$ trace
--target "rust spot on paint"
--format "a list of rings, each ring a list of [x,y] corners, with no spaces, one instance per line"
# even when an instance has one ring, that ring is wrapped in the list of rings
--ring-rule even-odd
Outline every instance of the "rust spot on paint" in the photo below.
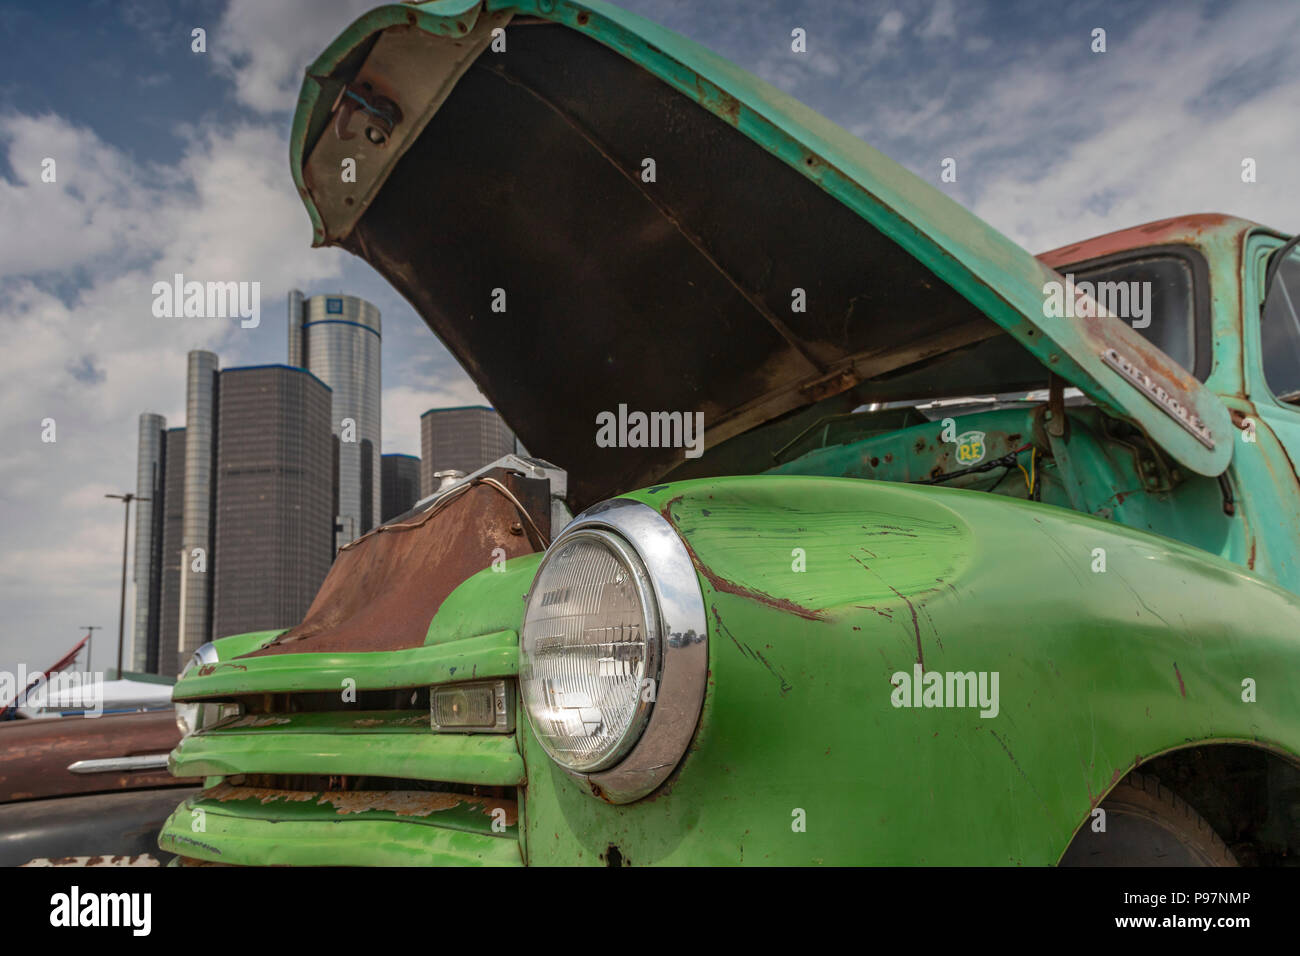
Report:
[[[278,801],[291,802],[309,802],[317,795],[313,792],[281,790],[250,787],[239,787],[224,782],[202,794],[202,798],[222,802],[239,800],[256,800],[263,805]]]
[[[823,621],[827,619],[823,611],[803,607],[786,598],[777,598],[760,591],[735,583],[715,573],[702,562],[687,539],[682,535],[681,540],[697,570],[705,577],[716,591],[731,594],[757,602],[769,607],[810,620]],[[681,501],[683,496],[678,496],[666,502],[660,512],[676,529],[676,524],[671,513],[672,506]]]
[[[201,666],[197,673],[200,676],[208,676],[215,672],[217,669],[225,667],[241,671],[247,671],[247,666],[236,664],[231,661],[226,663],[209,664]]]
[[[322,793],[316,803],[320,805],[330,804],[338,815],[358,814],[372,811],[391,812],[398,816],[426,817],[437,812],[454,808],[462,803],[464,798],[457,794],[410,791],[353,791]]]
[[[1205,233],[1228,225],[1233,219],[1220,213],[1195,214],[1162,220],[1114,232],[1041,253],[1036,257],[1046,265],[1053,268],[1087,260],[1134,248],[1165,242],[1189,241],[1201,238]]]
[[[1185,685],[1180,672],[1175,661],[1173,666],[1178,682],[1182,697],[1186,698],[1187,694],[1186,693]]]
[[[241,718],[227,725],[227,729],[260,727],[290,724],[292,718],[271,716],[249,716]]]
[[[780,694],[784,697],[793,686],[784,678],[761,653],[738,640],[723,623],[715,605],[710,607],[718,627],[733,643],[742,653],[759,662],[780,682]]]
[[[888,620],[892,621],[893,617],[893,613],[892,609],[888,610],[883,610],[875,606],[870,606],[856,605],[855,607],[862,609],[871,610],[879,616]]]
[[[898,597],[906,603],[911,613],[912,622],[915,635],[917,654],[917,663],[924,667],[922,644],[918,618],[916,610],[910,599],[905,596],[890,584],[889,589]]]

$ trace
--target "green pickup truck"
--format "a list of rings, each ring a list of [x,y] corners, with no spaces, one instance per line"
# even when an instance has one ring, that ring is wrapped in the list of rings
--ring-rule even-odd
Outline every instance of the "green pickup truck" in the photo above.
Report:
[[[185,864],[540,864],[1287,865],[1300,853],[1300,256],[1284,234],[1227,215],[1194,215],[1143,225],[1033,257],[927,183],[792,99],[679,36],[597,0],[437,0],[380,7],[351,25],[307,70],[292,131],[291,166],[319,245],[339,245],[367,261],[410,301],[531,451],[467,476],[341,551],[308,616],[292,630],[221,637],[199,651],[174,689],[187,734],[170,756],[171,772],[206,784],[170,816],[158,844]]]

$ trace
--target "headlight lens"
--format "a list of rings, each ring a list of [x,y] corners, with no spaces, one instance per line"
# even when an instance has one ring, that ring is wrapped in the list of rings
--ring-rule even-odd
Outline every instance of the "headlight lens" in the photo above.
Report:
[[[618,762],[640,738],[652,709],[661,656],[658,609],[645,566],[632,548],[616,534],[593,528],[568,535],[544,560],[528,599],[522,628],[520,688],[536,737],[558,764],[577,773],[601,770]]]

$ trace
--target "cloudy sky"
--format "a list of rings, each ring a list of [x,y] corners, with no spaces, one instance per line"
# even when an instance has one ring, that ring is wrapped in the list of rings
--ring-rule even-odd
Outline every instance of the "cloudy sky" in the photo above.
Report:
[[[102,624],[97,663],[105,663],[116,634],[122,514],[103,494],[134,489],[137,415],[149,409],[182,426],[186,350],[217,350],[224,366],[285,360],[284,298],[288,289],[358,293],[383,310],[384,452],[418,453],[418,414],[431,406],[481,401],[475,387],[406,305],[367,265],[337,250],[311,250],[309,221],[294,193],[287,165],[287,133],[303,67],[359,13],[375,4],[362,0],[5,0],[0,15],[0,409],[0,669],[46,665],[77,639],[82,625]],[[1195,210],[1235,213],[1291,232],[1300,227],[1300,127],[1299,4],[1288,2],[941,0],[893,3],[864,0],[625,0],[622,4],[704,44],[807,103],[914,171],[936,182],[943,157],[957,159],[958,180],[943,189],[1034,252],[1128,225]],[[157,320],[150,315],[152,282],[176,274],[260,281],[263,315],[257,330],[214,320]],[[190,52],[194,27],[207,30],[207,53]],[[1244,157],[1257,160],[1258,182],[1241,183]],[[807,31],[807,54],[789,49],[793,28]],[[55,158],[57,181],[41,182],[42,160]],[[57,442],[41,442],[42,420],[57,422]],[[1095,28],[1106,29],[1106,53],[1090,51]]]

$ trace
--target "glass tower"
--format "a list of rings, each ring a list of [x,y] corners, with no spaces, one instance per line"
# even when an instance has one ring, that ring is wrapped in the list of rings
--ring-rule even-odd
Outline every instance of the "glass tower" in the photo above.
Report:
[[[160,614],[162,541],[166,440],[166,421],[163,416],[146,412],[139,416],[137,471],[137,502],[133,570],[135,590],[135,606],[132,669],[138,672],[153,672],[157,666]]]
[[[187,405],[180,580],[180,619],[176,662],[183,667],[197,648],[210,640],[211,610],[211,541],[215,455],[218,358],[214,352],[195,350],[188,354]]]
[[[306,298],[295,290],[289,294],[289,363],[300,364],[332,390],[331,426],[338,464],[335,477],[336,497],[336,546],[343,546],[380,522],[382,486],[381,455],[381,313],[373,304],[352,295],[319,295]]]

